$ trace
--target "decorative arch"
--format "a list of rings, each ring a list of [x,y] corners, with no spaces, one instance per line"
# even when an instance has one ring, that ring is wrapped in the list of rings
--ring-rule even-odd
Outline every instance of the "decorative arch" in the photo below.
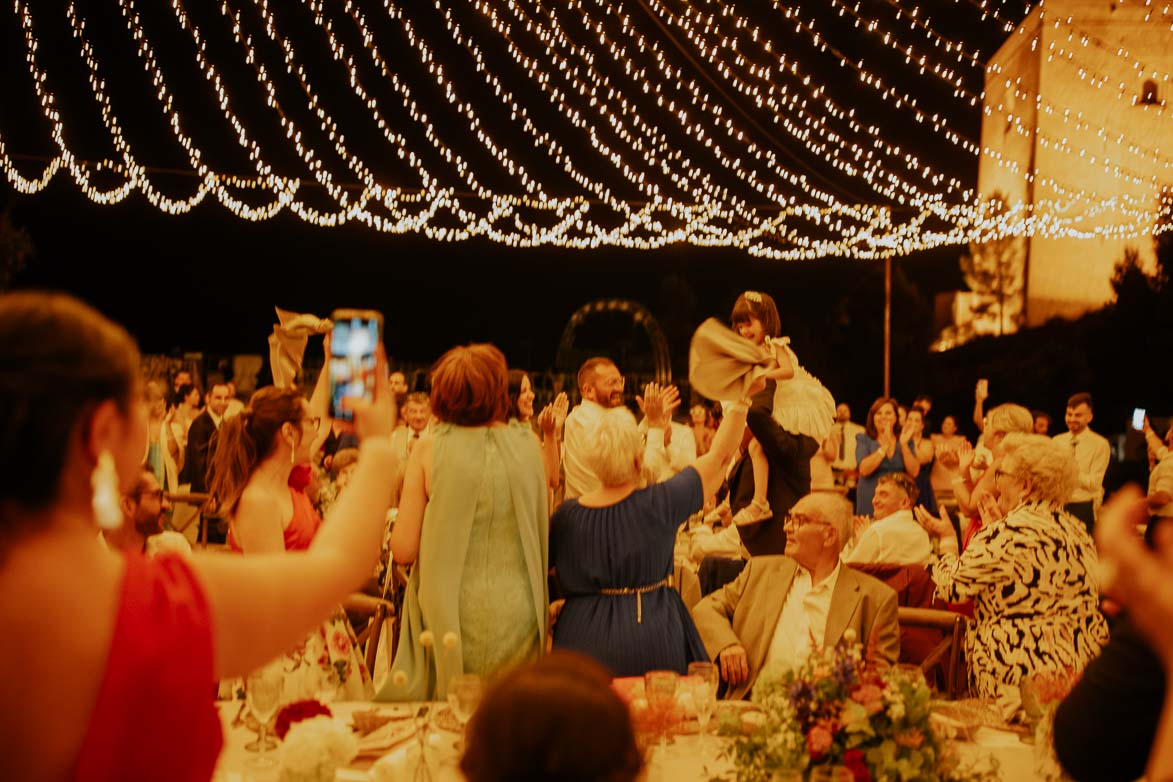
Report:
[[[631,367],[624,367],[624,356],[615,356],[605,351],[587,351],[576,347],[576,338],[581,327],[591,319],[602,314],[620,313],[630,316],[632,327],[643,331],[650,343],[653,380],[664,385],[672,382],[672,372],[668,344],[662,329],[653,315],[642,305],[635,301],[619,299],[604,299],[591,302],[578,309],[569,319],[562,333],[555,362],[556,370],[574,374],[585,359],[592,355],[607,355],[616,360],[622,370],[630,371]]]

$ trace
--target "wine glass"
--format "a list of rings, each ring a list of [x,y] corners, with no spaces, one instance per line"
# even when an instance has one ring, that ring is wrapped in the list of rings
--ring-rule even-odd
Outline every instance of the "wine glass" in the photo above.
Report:
[[[719,674],[717,667],[711,662],[691,662],[688,667],[688,675],[694,683],[692,693],[693,700],[696,711],[700,735],[706,735],[708,725],[716,705]]]
[[[483,684],[481,678],[475,674],[462,673],[455,675],[450,679],[447,690],[448,701],[454,715],[461,725],[461,744],[463,748],[464,736],[467,729],[467,724],[478,706],[483,690]]]
[[[248,761],[248,765],[255,768],[271,768],[277,763],[265,754],[269,745],[266,741],[266,733],[268,725],[280,706],[285,674],[282,665],[278,662],[261,667],[250,673],[245,679],[246,698],[250,711],[258,722],[258,755]]]
[[[648,704],[648,709],[653,719],[662,746],[669,743],[669,721],[672,712],[675,708],[675,696],[678,683],[678,676],[675,671],[665,670],[653,670],[645,673],[645,694]]]

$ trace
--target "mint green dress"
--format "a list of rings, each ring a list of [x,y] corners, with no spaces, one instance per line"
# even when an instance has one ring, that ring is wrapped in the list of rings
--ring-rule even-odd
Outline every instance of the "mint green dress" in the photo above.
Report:
[[[529,427],[514,421],[505,426],[467,428],[443,423],[433,430],[431,490],[422,525],[419,556],[407,583],[399,642],[389,676],[376,696],[376,700],[416,701],[446,698],[447,681],[457,673],[475,673],[485,677],[536,657],[544,647],[548,601],[548,519],[545,475],[540,449]],[[429,629],[436,640],[432,649],[424,649],[419,635]],[[460,640],[453,648],[446,647],[442,640],[450,631]],[[395,685],[398,671],[406,676],[406,684]]]

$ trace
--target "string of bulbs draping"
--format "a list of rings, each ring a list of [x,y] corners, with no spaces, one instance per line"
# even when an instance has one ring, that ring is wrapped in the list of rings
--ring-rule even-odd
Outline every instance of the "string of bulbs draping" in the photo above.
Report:
[[[962,120],[980,110],[1005,113],[1010,132],[1086,160],[1077,140],[1091,134],[1101,146],[1089,158],[1109,177],[1133,188],[1157,187],[1173,163],[1173,155],[1004,77],[1014,102],[1060,119],[1072,136],[1041,132],[1011,107],[985,105],[980,49],[937,27],[918,7],[892,0],[867,0],[895,12],[881,23],[864,0],[829,0],[820,4],[904,63],[904,73],[881,72],[835,39],[835,29],[794,3],[656,0],[470,1],[458,10],[446,2],[226,0],[194,17],[181,0],[141,8],[134,0],[49,5],[12,0],[13,45],[21,47],[32,91],[53,149],[37,172],[0,122],[0,166],[15,190],[35,194],[65,171],[88,198],[100,204],[118,203],[137,191],[165,214],[184,214],[211,197],[242,220],[266,220],[286,210],[317,226],[357,222],[386,233],[414,232],[448,242],[481,236],[512,246],[656,248],[675,243],[736,247],[775,260],[820,257],[884,258],[937,246],[1021,235],[1140,238],[1154,231],[1152,199],[1117,193],[1103,197],[1063,175],[1038,177],[1035,204],[990,204],[978,198],[968,176],[898,139],[892,124],[912,124],[964,159],[982,155],[1005,171],[1030,180],[1021,163],[969,137]],[[1046,21],[1068,32],[1045,52],[1111,101],[1133,101],[1128,85],[1080,62],[1078,49],[1121,59],[1130,71],[1164,85],[1172,80],[1119,47],[1116,51],[1067,17]],[[79,154],[77,138],[93,149],[95,128],[72,124],[84,112],[63,104],[68,67],[41,54],[44,30],[58,30],[76,53],[111,152],[103,157]],[[125,118],[146,110],[161,118],[194,183],[177,185]],[[153,103],[128,110],[115,93],[111,50],[127,44]],[[1027,11],[1009,0],[954,0],[955,10],[1004,27]],[[833,62],[884,112],[865,116],[819,73]],[[927,78],[946,88],[954,105],[926,108],[911,86]],[[191,80],[175,73],[180,55],[191,59],[210,113],[192,110]],[[98,12],[122,19],[124,39],[100,41],[89,31]],[[1133,0],[1156,26],[1171,30],[1168,6]],[[786,44],[775,28],[782,24],[803,44]],[[213,124],[229,131],[209,143]]]

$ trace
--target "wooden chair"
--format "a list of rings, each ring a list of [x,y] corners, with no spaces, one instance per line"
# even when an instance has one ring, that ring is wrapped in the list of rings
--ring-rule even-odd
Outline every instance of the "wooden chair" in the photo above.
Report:
[[[920,659],[905,659],[902,652],[902,661],[918,664],[928,677],[936,666],[940,665],[943,672],[945,694],[951,699],[959,698],[967,691],[964,644],[968,621],[964,615],[945,610],[905,607],[898,607],[898,620],[903,634],[906,629],[936,630],[942,634],[942,640]]]
[[[356,632],[356,640],[360,648],[364,648],[364,656],[368,671],[373,671],[382,632],[386,621],[391,621],[392,625],[393,641],[398,636],[398,615],[394,604],[387,600],[360,593],[354,593],[344,601],[343,606]],[[363,619],[367,620],[363,626],[358,626]]]

